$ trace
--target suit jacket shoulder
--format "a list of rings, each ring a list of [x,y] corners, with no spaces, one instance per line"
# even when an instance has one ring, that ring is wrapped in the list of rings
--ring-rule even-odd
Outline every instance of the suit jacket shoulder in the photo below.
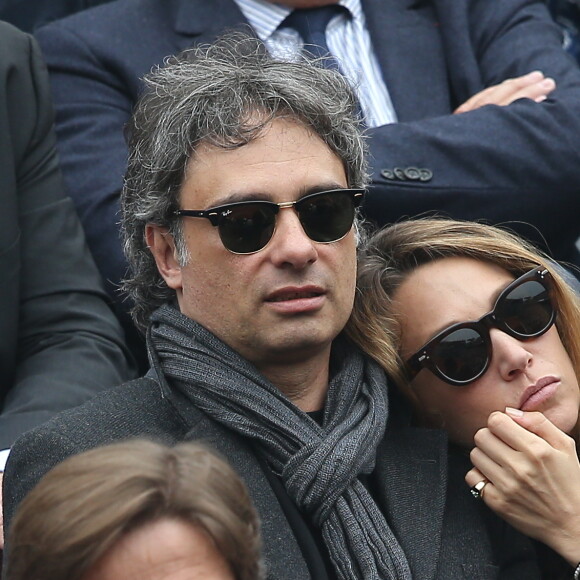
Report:
[[[187,429],[166,399],[162,396],[157,380],[141,378],[102,393],[83,405],[60,413],[44,424],[30,431],[16,441],[12,448],[4,476],[4,523],[7,527],[18,504],[46,472],[69,456],[102,445],[139,436],[147,437],[169,444],[182,439]]]
[[[449,447],[446,433],[442,430],[417,427],[410,424],[410,411],[406,402],[394,388],[389,390],[389,422],[385,436],[378,449],[374,480],[377,501],[386,516],[406,555],[414,578],[425,580],[539,580],[540,576],[536,554],[531,541],[508,525],[491,511],[484,503],[474,500],[463,478],[470,467],[468,456]]]
[[[132,376],[125,349],[122,332],[106,301],[99,276],[85,242],[84,235],[71,200],[65,197],[53,131],[53,117],[47,72],[35,40],[6,23],[0,23],[0,190],[0,341],[0,448],[8,448],[18,435],[48,419],[58,411],[82,403],[99,390],[126,380]]]

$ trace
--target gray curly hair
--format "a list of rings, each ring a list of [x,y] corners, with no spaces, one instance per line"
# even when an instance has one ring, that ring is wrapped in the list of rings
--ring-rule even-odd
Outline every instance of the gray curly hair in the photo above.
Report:
[[[132,315],[137,326],[144,331],[147,327],[150,314],[161,305],[174,299],[175,292],[166,285],[146,244],[145,231],[147,223],[167,228],[174,238],[180,263],[184,265],[188,258],[178,218],[173,215],[179,206],[179,195],[188,162],[201,142],[224,150],[240,147],[260,136],[265,127],[276,118],[289,118],[315,132],[343,162],[350,188],[365,187],[368,181],[368,170],[365,158],[366,148],[354,90],[339,72],[325,68],[317,61],[284,62],[276,60],[268,54],[260,41],[245,32],[235,31],[220,37],[215,43],[196,47],[174,57],[145,77],[146,90],[138,103],[128,128],[129,158],[121,200],[124,247],[131,273],[123,288],[133,300]]]

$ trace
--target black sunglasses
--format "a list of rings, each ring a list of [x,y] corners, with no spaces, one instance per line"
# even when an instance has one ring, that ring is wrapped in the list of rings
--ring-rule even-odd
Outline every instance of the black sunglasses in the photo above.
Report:
[[[266,246],[274,234],[276,223],[276,216],[281,209],[294,208],[298,215],[301,225],[309,238],[317,242],[328,243],[338,241],[349,232],[353,224],[356,209],[361,203],[364,193],[364,189],[338,189],[310,194],[296,201],[280,203],[257,200],[232,203],[204,210],[176,210],[176,216],[206,218],[217,228],[224,247],[231,252],[237,254],[251,254],[259,251]]]
[[[548,270],[537,267],[516,279],[503,290],[497,299],[493,310],[478,320],[455,324],[445,329],[430,340],[405,363],[411,379],[423,368],[427,368],[440,379],[449,384],[456,386],[467,385],[481,377],[488,369],[492,355],[492,346],[489,332],[491,328],[496,328],[520,340],[525,340],[541,336],[554,324],[556,311],[551,298],[552,279]]]

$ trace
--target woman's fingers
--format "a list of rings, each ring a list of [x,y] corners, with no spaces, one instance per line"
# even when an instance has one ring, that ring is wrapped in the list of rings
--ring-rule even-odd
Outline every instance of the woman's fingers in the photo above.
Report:
[[[471,456],[474,468],[467,473],[465,479],[470,488],[482,480],[490,480],[483,490],[483,499],[489,507],[493,509],[522,532],[546,543],[571,562],[580,555],[580,467],[574,441],[568,436],[560,431],[540,413],[532,412],[523,414],[511,412],[511,416],[501,413],[490,414],[487,427],[477,432]]]
[[[572,446],[575,450],[575,444],[572,438],[565,434],[548,419],[543,413],[537,412],[526,412],[508,407],[506,409],[506,415],[525,430],[525,432],[533,433],[547,442],[556,449],[569,450]],[[506,432],[504,440],[510,444],[509,440],[509,433]],[[532,438],[527,438],[526,442],[532,442]],[[490,427],[494,433],[493,427]]]

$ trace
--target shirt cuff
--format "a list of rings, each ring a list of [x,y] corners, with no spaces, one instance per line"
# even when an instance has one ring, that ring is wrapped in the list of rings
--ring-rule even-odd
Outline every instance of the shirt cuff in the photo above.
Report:
[[[0,472],[3,472],[5,469],[6,463],[8,459],[10,453],[10,449],[6,449],[1,451],[0,452]]]

